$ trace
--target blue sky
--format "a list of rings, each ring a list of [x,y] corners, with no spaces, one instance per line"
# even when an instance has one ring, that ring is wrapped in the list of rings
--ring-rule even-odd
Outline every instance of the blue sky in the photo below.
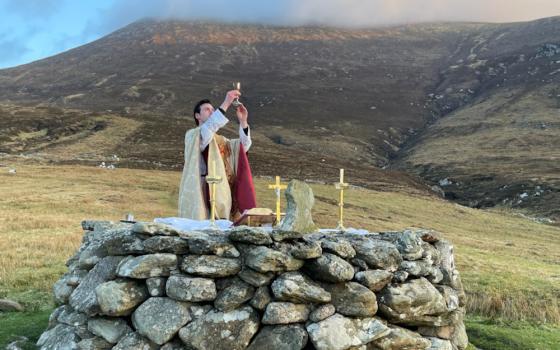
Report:
[[[191,19],[203,19],[288,25],[316,24],[338,26],[375,26],[432,21],[473,21],[496,22],[520,21],[560,15],[560,0],[233,0],[20,0],[0,0],[0,68],[15,66],[50,56],[95,40],[136,20],[147,17]]]

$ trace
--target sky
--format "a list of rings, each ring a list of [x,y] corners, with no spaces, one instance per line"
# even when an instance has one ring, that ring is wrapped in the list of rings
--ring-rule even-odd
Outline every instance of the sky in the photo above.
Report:
[[[95,40],[139,19],[148,18],[225,21],[230,22],[259,23],[278,25],[322,25],[348,27],[371,27],[437,21],[516,22],[560,15],[560,0],[232,0],[37,0],[0,0],[0,69],[27,63],[59,53]]]

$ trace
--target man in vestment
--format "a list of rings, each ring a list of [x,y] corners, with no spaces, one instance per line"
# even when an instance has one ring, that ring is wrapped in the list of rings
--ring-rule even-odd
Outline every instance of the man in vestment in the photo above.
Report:
[[[193,113],[197,127],[187,131],[185,135],[184,167],[179,192],[179,217],[198,220],[206,220],[210,218],[209,186],[206,182],[206,176],[221,177],[222,181],[215,186],[216,194],[216,219],[226,219],[235,221],[244,210],[256,207],[256,199],[251,172],[246,154],[252,144],[248,122],[248,112],[245,106],[240,103],[235,112],[239,122],[239,139],[227,139],[216,132],[229,122],[225,114],[234,101],[238,99],[241,95],[238,90],[232,90],[227,92],[225,99],[218,109],[214,109],[209,100],[201,100],[196,104]],[[213,169],[215,163],[215,174]]]

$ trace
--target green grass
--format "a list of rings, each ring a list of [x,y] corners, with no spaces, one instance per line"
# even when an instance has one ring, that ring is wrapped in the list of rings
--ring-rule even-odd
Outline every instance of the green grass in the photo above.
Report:
[[[383,192],[352,188],[346,192],[345,225],[372,231],[401,230],[407,227],[421,227],[437,230],[454,244],[456,261],[467,295],[467,313],[501,321],[483,321],[470,319],[467,330],[471,340],[485,350],[496,348],[482,345],[491,341],[492,336],[506,344],[512,344],[509,349],[526,349],[525,344],[537,344],[542,339],[553,339],[547,329],[559,330],[560,317],[560,228],[533,222],[510,213],[471,209],[406,189]],[[138,220],[150,221],[155,217],[175,216],[177,191],[180,176],[178,172],[124,169],[110,170],[79,166],[46,166],[17,164],[18,174],[14,176],[0,172],[0,291],[0,297],[16,300],[26,307],[27,313],[0,317],[0,330],[9,327],[15,334],[33,337],[35,333],[27,324],[36,324],[36,318],[52,307],[51,289],[54,283],[66,270],[65,262],[79,248],[83,233],[79,223],[85,219],[118,220],[131,211]],[[337,193],[331,186],[311,184],[317,199],[313,212],[315,222],[322,228],[335,227],[337,223]],[[272,179],[255,179],[257,198],[260,206],[273,208],[274,195],[266,186]],[[14,336],[2,332],[0,349]],[[512,332],[509,325],[522,325]]]
[[[487,318],[469,316],[465,322],[470,343],[484,350],[555,350],[560,349],[560,326],[549,325],[535,325],[527,322],[491,320]]]
[[[0,348],[5,348],[7,344],[18,339],[21,335],[26,337],[30,340],[25,343],[24,350],[36,349],[35,344],[43,331],[46,329],[48,322],[49,316],[53,309],[46,309],[41,311],[17,313],[0,313]]]

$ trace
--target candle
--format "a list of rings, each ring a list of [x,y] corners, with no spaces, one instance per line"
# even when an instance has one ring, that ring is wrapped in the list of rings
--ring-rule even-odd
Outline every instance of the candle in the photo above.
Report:
[[[344,169],[340,169],[340,182],[343,183],[344,181]]]

